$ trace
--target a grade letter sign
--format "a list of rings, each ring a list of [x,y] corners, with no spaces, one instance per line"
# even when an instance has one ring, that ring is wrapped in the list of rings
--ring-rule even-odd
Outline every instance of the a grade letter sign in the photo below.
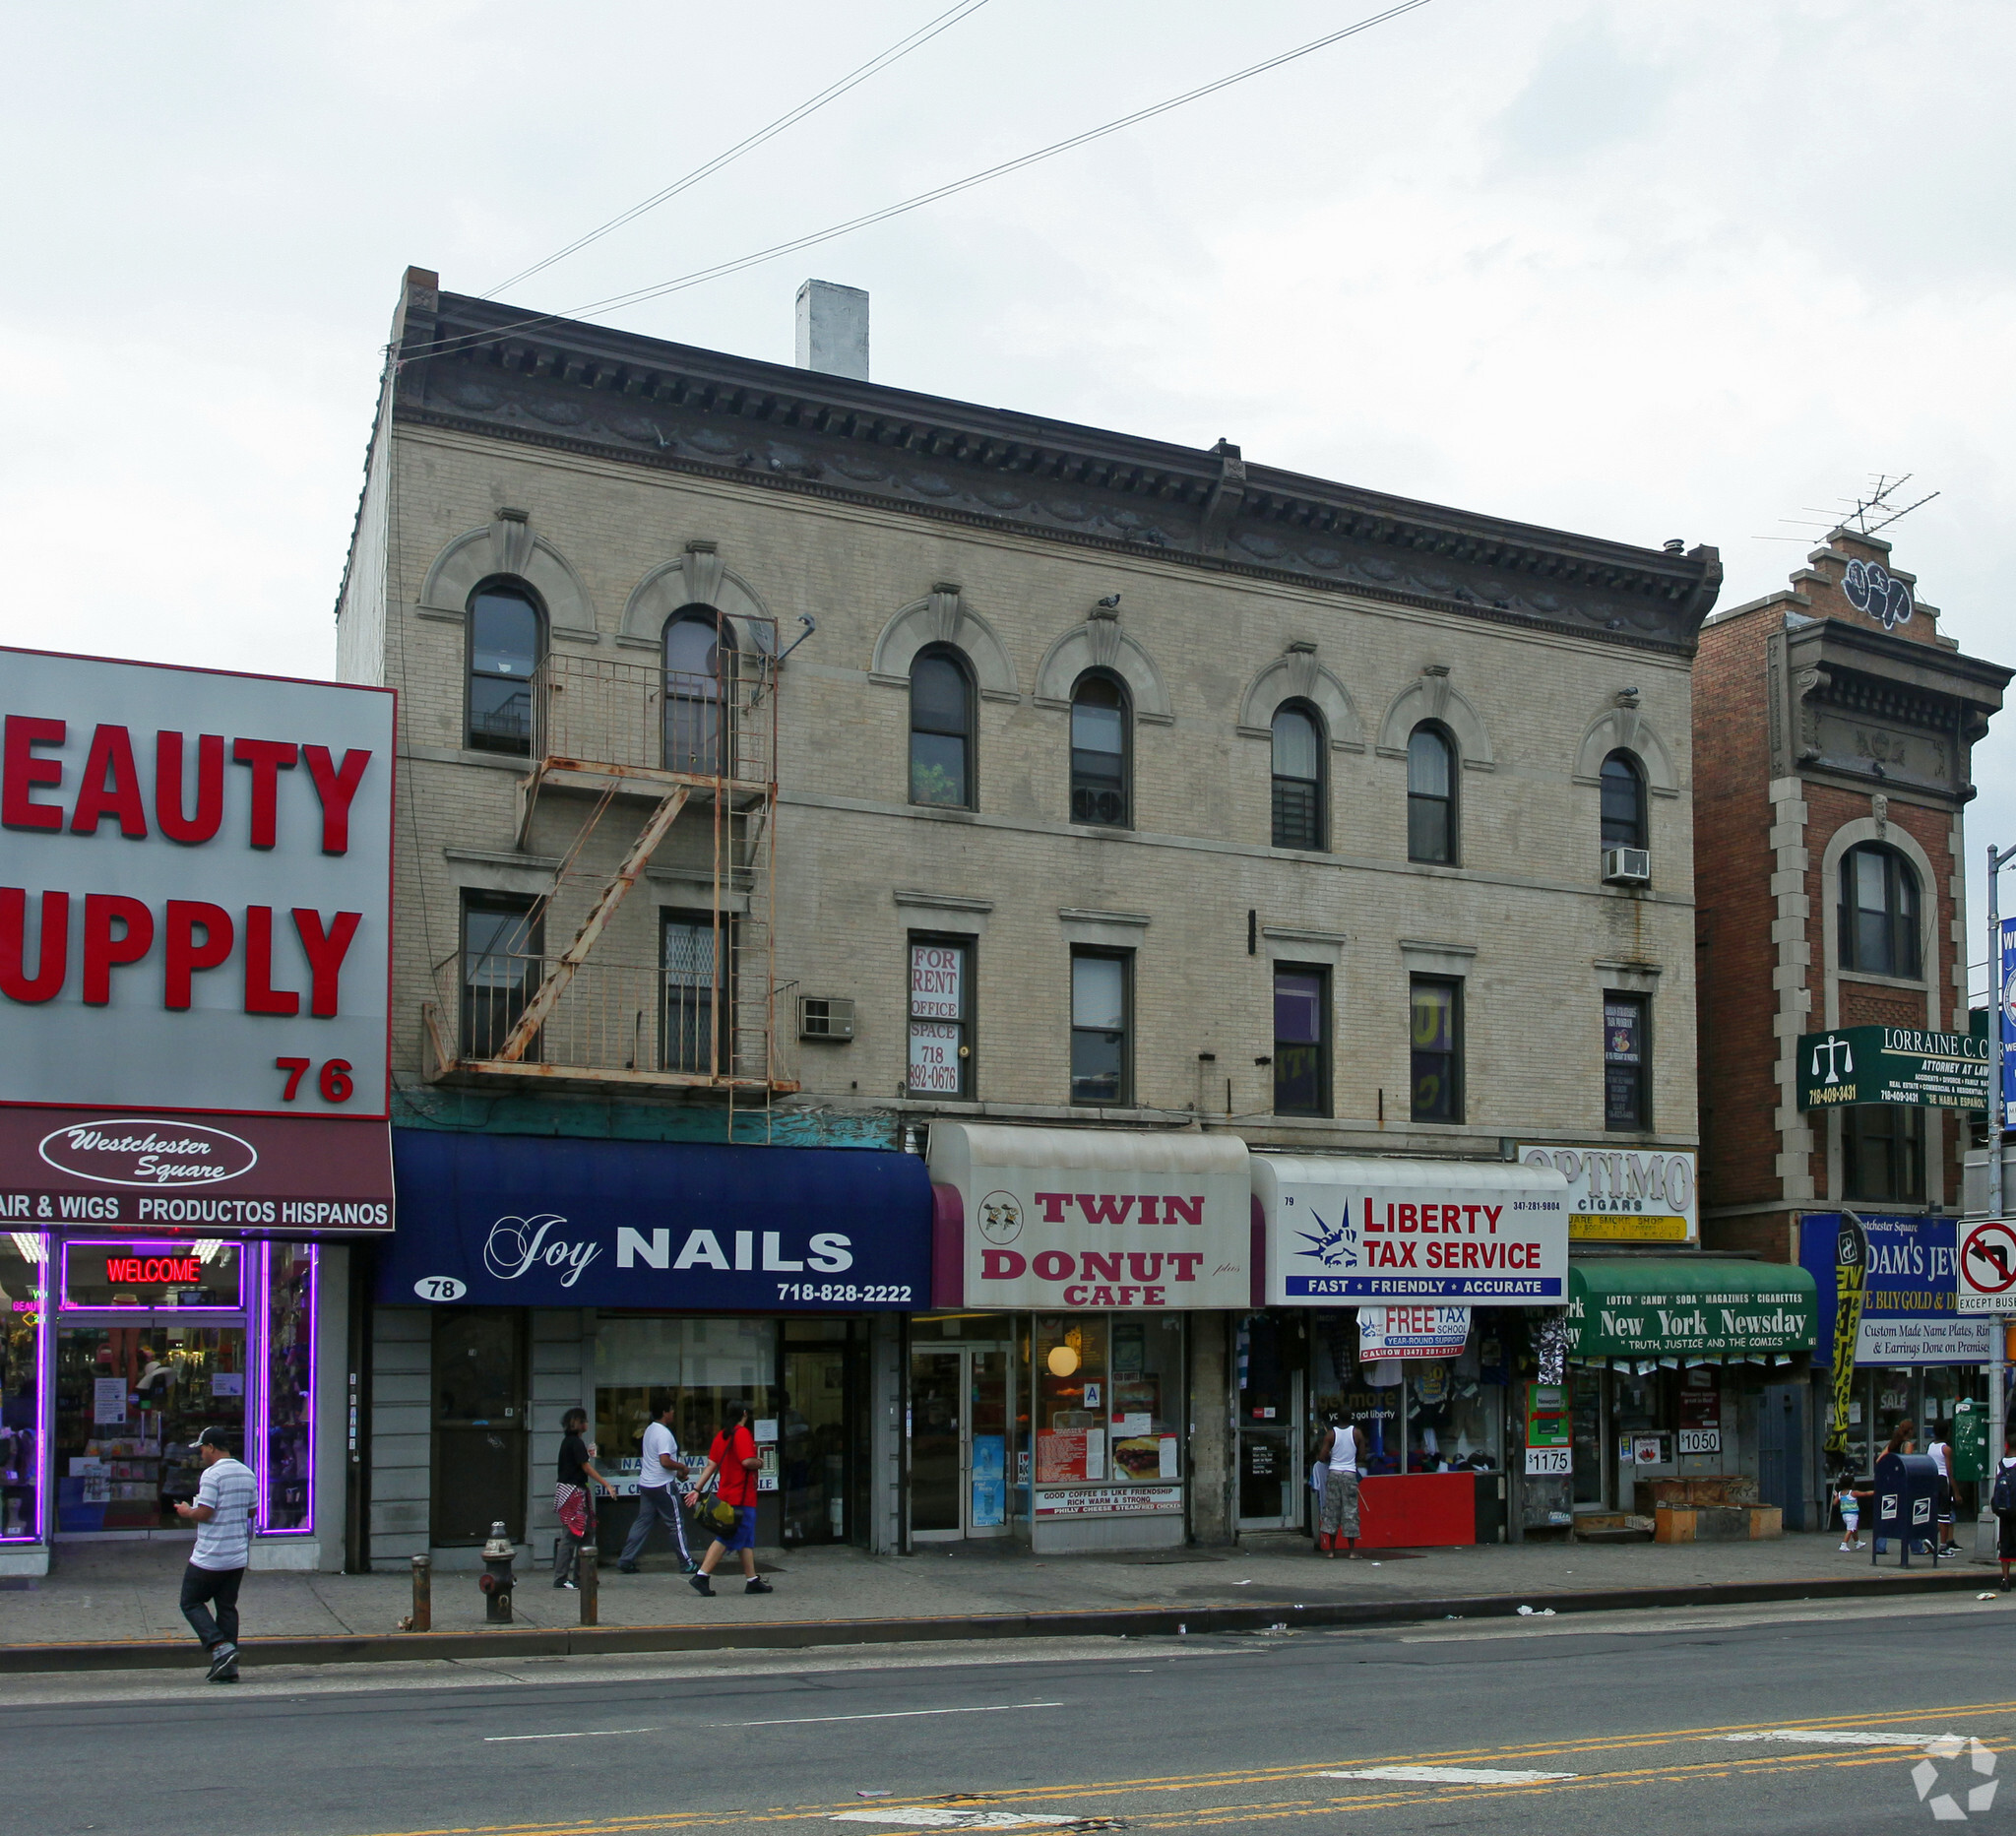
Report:
[[[1797,1043],[1796,1105],[1801,1109],[1882,1103],[1943,1108],[1985,1109],[1987,1102],[1989,1041],[1985,1036],[1885,1026],[1858,1026],[1800,1036]]]

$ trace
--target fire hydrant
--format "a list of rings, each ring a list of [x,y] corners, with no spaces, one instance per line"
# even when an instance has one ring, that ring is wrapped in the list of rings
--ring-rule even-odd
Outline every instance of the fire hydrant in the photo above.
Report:
[[[513,1567],[515,1551],[504,1523],[499,1521],[492,1523],[490,1536],[483,1546],[482,1556],[485,1572],[479,1577],[478,1585],[485,1598],[486,1621],[508,1623],[512,1621],[512,1594],[515,1582]]]

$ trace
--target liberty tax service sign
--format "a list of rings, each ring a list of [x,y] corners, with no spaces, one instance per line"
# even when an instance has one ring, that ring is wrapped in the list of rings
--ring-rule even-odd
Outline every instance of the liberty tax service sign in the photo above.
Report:
[[[1253,1184],[1267,1223],[1269,1303],[1281,1305],[1319,1305],[1370,1300],[1559,1306],[1565,1299],[1568,1237],[1566,1181],[1556,1170],[1498,1162],[1296,1158],[1263,1155],[1253,1157]]]
[[[387,1105],[394,696],[384,690],[8,650],[0,664],[0,1219],[259,1229],[385,1229],[392,1221]]]
[[[1012,1127],[938,1120],[930,1129],[929,1166],[932,1182],[960,1195],[964,1306],[994,1309],[1113,1308],[1244,1309],[1253,1304],[1251,1200],[1247,1149],[1237,1138],[1187,1134]]]

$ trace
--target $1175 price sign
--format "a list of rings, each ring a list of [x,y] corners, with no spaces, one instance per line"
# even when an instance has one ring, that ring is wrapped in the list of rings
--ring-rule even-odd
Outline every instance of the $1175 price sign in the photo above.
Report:
[[[1525,1472],[1529,1477],[1545,1476],[1565,1477],[1572,1475],[1572,1449],[1568,1447],[1527,1447]]]

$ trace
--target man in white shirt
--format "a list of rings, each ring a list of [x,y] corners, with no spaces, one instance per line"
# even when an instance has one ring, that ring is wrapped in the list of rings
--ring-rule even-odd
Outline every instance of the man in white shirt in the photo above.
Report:
[[[181,1584],[180,1609],[209,1653],[209,1680],[214,1683],[237,1683],[238,1630],[237,1597],[249,1556],[250,1519],[256,1497],[256,1483],[250,1470],[234,1457],[225,1430],[215,1426],[204,1429],[193,1445],[204,1470],[195,1502],[177,1502],[177,1515],[197,1525],[197,1539]]]
[[[643,1434],[637,1516],[617,1562],[621,1573],[638,1573],[638,1561],[656,1522],[665,1522],[681,1556],[682,1571],[690,1575],[698,1570],[688,1549],[675,1481],[688,1473],[670,1424],[675,1413],[675,1400],[669,1392],[655,1392],[656,1419],[647,1426]]]

